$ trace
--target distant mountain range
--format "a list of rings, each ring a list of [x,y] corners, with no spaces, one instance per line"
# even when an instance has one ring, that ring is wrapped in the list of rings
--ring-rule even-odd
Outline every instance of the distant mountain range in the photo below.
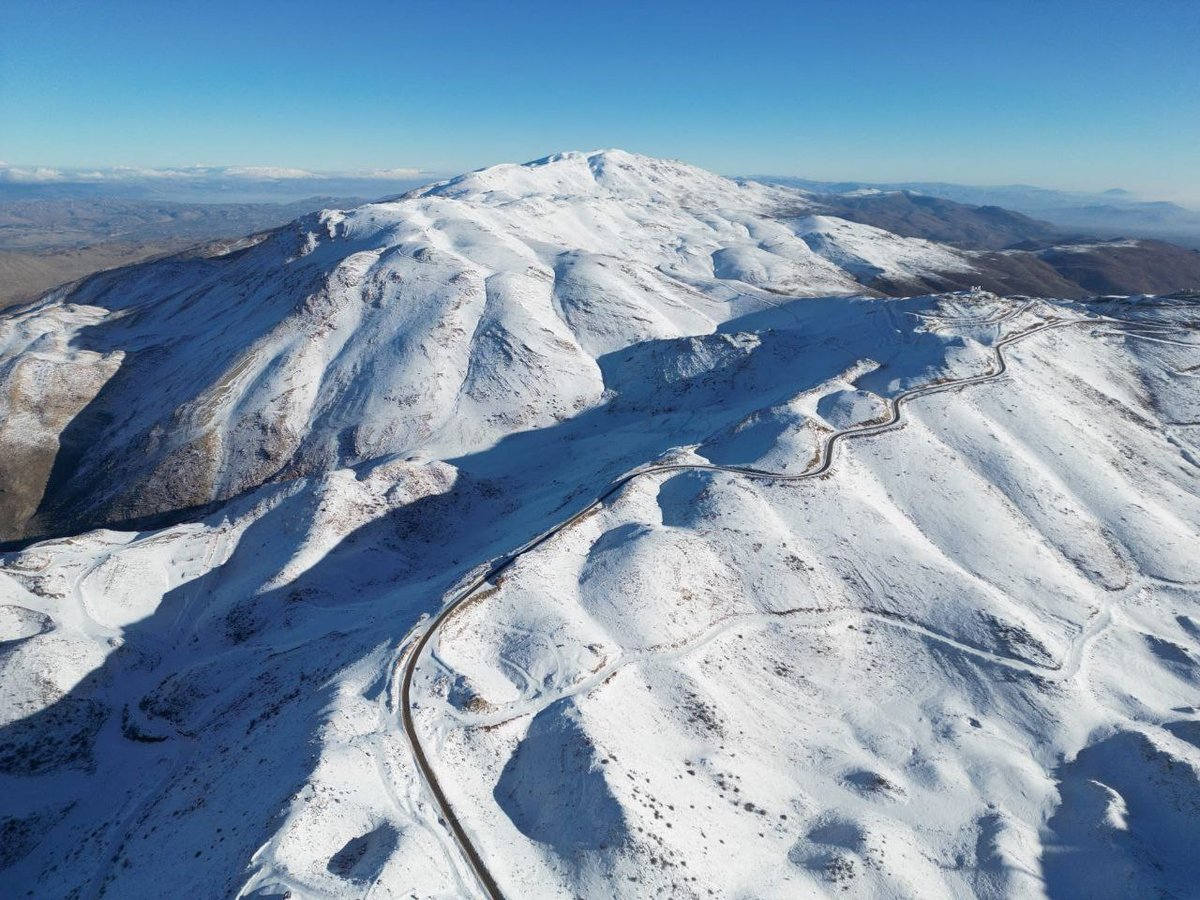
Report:
[[[0,164],[0,204],[16,200],[107,200],[191,203],[294,203],[314,196],[374,199],[398,194],[437,179],[437,174],[404,167],[350,172],[317,172],[285,167],[257,166],[199,166],[168,168],[119,167],[78,169]],[[760,175],[751,179],[790,186],[817,194],[838,195],[847,198],[882,193],[900,193],[949,200],[974,207],[998,207],[1043,220],[1063,232],[1105,237],[1151,237],[1200,248],[1200,211],[1169,202],[1144,200],[1121,188],[1095,193],[1054,190],[1026,185],[971,186],[940,182],[909,182],[879,183],[860,181],[827,182],[788,176]]]
[[[291,168],[239,166],[197,166],[168,169],[125,167],[74,169],[0,164],[0,307],[30,299],[57,285],[107,268],[136,263],[212,240],[232,238],[278,226],[308,212],[327,207],[354,207],[370,199],[396,195],[432,180],[433,175],[407,168],[341,173],[319,173]]]
[[[292,197],[299,189],[325,186],[395,194],[413,182],[403,171],[381,180],[378,173],[354,177],[319,175],[291,170],[205,169],[178,171],[109,170],[105,173],[53,173],[0,181],[0,213],[0,305],[30,299],[43,290],[103,268],[132,263],[213,240],[223,240],[279,226],[303,214],[325,208],[351,208],[363,202],[362,195],[309,196],[287,202],[214,202],[228,191],[251,196]],[[858,266],[855,277],[863,285],[890,295],[980,285],[1001,292],[1075,297],[1088,293],[1167,292],[1200,284],[1200,256],[1173,245],[1145,239],[1134,245],[1098,242],[1077,231],[993,205],[978,205],[910,190],[865,189],[855,184],[824,185],[821,193],[799,188],[785,195],[799,217],[818,213],[844,231],[849,222],[887,231],[887,239],[912,238],[946,245],[947,252],[972,255],[969,267],[950,262],[932,277]],[[160,197],[205,196],[204,203]],[[1067,257],[1052,249],[1070,246]]]
[[[755,180],[791,186],[821,194],[853,196],[900,192],[955,201],[975,206],[1000,207],[1043,220],[1063,230],[1105,237],[1148,237],[1169,240],[1193,247],[1200,247],[1200,211],[1169,202],[1143,200],[1120,188],[1098,193],[1061,191],[1025,185],[969,186],[940,182],[873,183],[869,182],[826,182],[794,177],[761,175],[749,177]]]

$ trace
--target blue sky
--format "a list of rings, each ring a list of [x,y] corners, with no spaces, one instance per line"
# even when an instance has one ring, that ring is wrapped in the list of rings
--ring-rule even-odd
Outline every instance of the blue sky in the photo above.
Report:
[[[1153,196],[1200,201],[1200,0],[956,0],[816,0],[789,2],[447,2],[209,2],[205,4],[8,0],[0,29],[0,161],[61,166],[236,164],[335,170],[404,167],[451,173],[502,161],[524,161],[556,150],[610,147],[679,158],[722,172],[792,174],[828,179],[921,179],[981,183],[1024,182],[1083,190],[1122,186]]]

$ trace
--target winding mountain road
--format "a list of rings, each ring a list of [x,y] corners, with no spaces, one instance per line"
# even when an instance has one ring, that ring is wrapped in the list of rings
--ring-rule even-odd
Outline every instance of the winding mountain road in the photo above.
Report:
[[[440,628],[474,594],[521,558],[592,513],[633,480],[644,476],[691,470],[727,472],[753,478],[784,482],[797,482],[819,477],[830,470],[836,445],[848,439],[871,436],[903,425],[903,407],[915,398],[998,380],[1008,371],[1005,349],[1049,330],[1080,326],[1155,326],[1150,323],[1096,315],[1077,319],[1053,319],[1003,338],[994,345],[995,362],[992,371],[980,375],[944,381],[905,390],[888,399],[888,416],[885,420],[851,427],[830,433],[821,445],[817,463],[802,473],[777,472],[753,467],[697,463],[675,463],[645,466],[617,478],[587,506],[495,562],[442,607],[410,650],[397,664],[402,670],[402,682],[399,694],[399,712],[416,764],[443,821],[450,831],[484,894],[493,900],[502,900],[504,895],[453,809],[418,738],[412,712],[411,695],[415,672],[424,652]]]

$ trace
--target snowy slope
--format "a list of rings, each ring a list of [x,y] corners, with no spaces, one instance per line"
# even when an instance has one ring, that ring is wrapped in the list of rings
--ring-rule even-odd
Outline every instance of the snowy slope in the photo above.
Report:
[[[866,283],[881,276],[898,280],[916,277],[933,272],[971,271],[971,266],[965,254],[925,240],[901,237],[875,227],[825,215],[803,217],[795,223],[796,232],[818,254]]]
[[[1200,396],[1188,382],[1200,360],[1200,344],[1183,332],[1130,340],[1094,331],[1057,332],[1019,349],[1013,380],[916,401],[904,428],[847,447],[831,475],[799,486],[702,471],[648,477],[630,485],[594,516],[517,562],[485,601],[469,606],[444,628],[424,677],[432,702],[421,721],[456,804],[512,896],[604,896],[619,884],[624,895],[791,897],[848,891],[854,896],[1190,896],[1200,870],[1186,847],[1200,811],[1200,753],[1195,688],[1200,676],[1200,519],[1195,432]],[[728,463],[760,465],[777,453],[780,440],[741,447]],[[819,387],[818,410],[861,405],[836,383]],[[706,462],[704,447],[676,458]]]
[[[92,278],[75,290],[4,319],[0,340],[10,364],[0,375],[16,407],[63,406],[63,411],[3,437],[3,447],[28,458],[28,471],[1,512],[6,538],[73,531],[223,501],[271,479],[313,473],[391,453],[449,456],[479,449],[511,431],[553,423],[599,403],[605,389],[597,359],[634,342],[711,332],[719,321],[769,304],[774,294],[847,294],[863,290],[850,275],[812,252],[775,213],[781,204],[803,202],[793,191],[732,182],[690,167],[613,152],[556,156],[527,166],[497,166],[392,202],[307,217],[253,245],[213,258],[178,258]],[[57,379],[73,384],[69,402],[58,398]]]
[[[941,247],[802,214],[803,194],[735,183],[684,165],[605,150],[483,170],[385,203],[314,216],[218,257],[180,257],[105,275],[0,318],[6,534],[57,534],[0,557],[0,876],[29,896],[477,896],[480,866],[504,896],[1186,896],[1200,874],[1186,844],[1200,804],[1200,563],[1200,404],[1195,303],[1147,298],[1096,305],[960,294],[890,300],[860,296],[862,266],[917,279],[963,260]],[[890,419],[890,400],[906,391],[998,372],[998,346],[1007,341],[1003,376],[911,400],[900,427],[837,443],[828,473],[791,482],[711,468],[749,467],[797,476],[819,463],[830,434]],[[615,478],[656,461],[704,467],[637,476],[561,533],[514,558],[510,553],[586,507]],[[513,564],[435,620],[492,561]],[[85,530],[163,511],[182,520]],[[442,790],[462,833],[450,828],[435,792]]]

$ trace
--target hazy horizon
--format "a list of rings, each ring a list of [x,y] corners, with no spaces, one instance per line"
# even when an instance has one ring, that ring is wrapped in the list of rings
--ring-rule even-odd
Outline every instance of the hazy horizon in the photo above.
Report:
[[[217,184],[223,192],[236,195],[238,186],[244,186],[247,195],[258,196],[263,185],[282,190],[287,184],[295,187],[287,195],[304,196],[304,185],[323,186],[331,181],[348,186],[413,185],[446,179],[492,165],[526,163],[552,154],[543,154],[528,160],[505,159],[457,171],[435,167],[401,166],[375,170],[347,169],[322,170],[270,165],[197,164],[185,166],[54,166],[31,162],[15,163],[0,159],[0,185],[42,186],[61,185],[101,186],[116,189],[123,184],[133,188],[208,186],[211,196]],[[784,178],[828,184],[901,185],[939,184],[985,190],[1022,189],[1080,194],[1089,197],[1113,193],[1144,202],[1172,202],[1188,208],[1200,208],[1200,200],[1143,193],[1118,184],[1085,188],[1019,181],[991,183],[947,180],[938,176],[886,179],[849,175],[842,177],[817,176],[807,172],[739,171],[718,173],[732,178]],[[215,195],[214,201],[227,198]]]
[[[1138,4],[1069,0],[1050,5],[1021,1],[985,9],[939,0],[797,4],[760,0],[730,10],[716,3],[626,5],[583,11],[527,0],[501,6],[467,0],[446,6],[366,4],[351,17],[332,18],[326,6],[305,0],[239,6],[221,0],[198,15],[191,9],[139,3],[20,5],[10,10],[0,42],[0,158],[17,167],[179,167],[212,162],[346,173],[398,168],[451,175],[500,162],[533,160],[557,149],[612,147],[681,160],[721,173],[789,175],[827,181],[936,181],[980,186],[1023,184],[1093,192],[1119,187],[1145,197],[1200,204],[1200,88],[1200,6],[1169,0]]]

